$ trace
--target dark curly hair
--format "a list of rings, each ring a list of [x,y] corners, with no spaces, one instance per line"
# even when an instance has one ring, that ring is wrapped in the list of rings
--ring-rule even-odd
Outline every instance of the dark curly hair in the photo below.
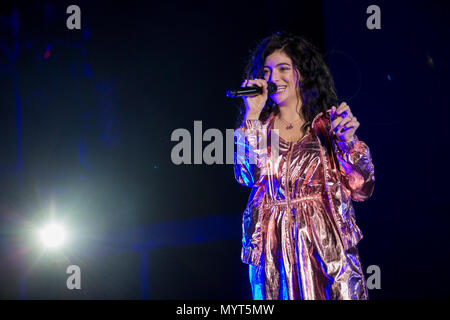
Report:
[[[295,72],[299,71],[302,78],[299,82],[299,88],[300,98],[302,102],[301,116],[305,121],[302,129],[305,130],[310,127],[315,116],[321,112],[325,112],[332,106],[337,104],[337,96],[332,77],[328,68],[326,65],[322,56],[314,46],[305,39],[299,36],[283,32],[277,32],[259,42],[259,44],[252,51],[249,59],[244,71],[243,80],[248,79],[260,79],[264,78],[264,64],[266,57],[270,55],[275,51],[280,50],[290,57],[294,65]],[[269,96],[265,105],[260,115],[259,120],[265,122],[273,111],[276,116],[279,112],[279,107]],[[241,99],[240,106],[240,110],[236,124],[236,127],[240,126],[245,114],[245,105]]]

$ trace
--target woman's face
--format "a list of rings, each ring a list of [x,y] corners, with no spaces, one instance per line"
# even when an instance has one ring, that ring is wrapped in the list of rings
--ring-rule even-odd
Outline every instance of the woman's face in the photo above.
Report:
[[[298,98],[297,94],[298,88],[298,77],[291,59],[283,51],[277,50],[265,58],[264,69],[264,79],[267,81],[273,82],[278,86],[278,91],[270,96],[275,103],[281,106],[291,103],[296,103]],[[298,69],[297,71],[299,75]]]

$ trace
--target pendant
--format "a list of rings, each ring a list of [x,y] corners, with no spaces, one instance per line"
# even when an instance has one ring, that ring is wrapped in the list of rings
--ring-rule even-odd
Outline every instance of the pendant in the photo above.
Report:
[[[290,124],[285,128],[288,130],[292,129],[294,127],[292,126],[294,125]]]

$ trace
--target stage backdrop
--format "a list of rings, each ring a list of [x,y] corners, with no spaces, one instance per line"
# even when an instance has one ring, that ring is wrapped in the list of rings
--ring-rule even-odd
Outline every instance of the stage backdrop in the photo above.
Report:
[[[221,131],[225,139],[225,130],[234,128],[237,112],[237,103],[225,97],[225,90],[240,85],[249,50],[261,39],[276,31],[289,31],[306,37],[323,52],[334,77],[340,101],[346,101],[361,124],[357,135],[371,147],[376,177],[375,192],[369,201],[355,204],[357,220],[365,236],[359,247],[364,269],[373,264],[381,270],[381,289],[369,291],[371,299],[437,298],[448,297],[446,277],[440,271],[448,262],[448,210],[446,203],[447,168],[445,130],[449,113],[442,94],[449,82],[443,77],[448,68],[449,47],[444,45],[450,33],[441,3],[434,0],[419,3],[378,1],[381,12],[381,30],[371,30],[366,27],[368,1],[293,1],[276,4],[272,1],[242,3],[238,1],[210,2],[165,1],[157,4],[132,0],[120,5],[105,1],[50,1],[3,3],[0,15],[0,133],[1,152],[0,165],[0,250],[3,262],[0,266],[0,297],[10,299],[251,299],[247,266],[240,262],[241,219],[250,191],[236,183],[232,164],[174,164],[170,153],[177,143],[170,139],[175,129],[186,129],[191,135],[193,161],[196,120],[201,122],[201,134],[212,127]],[[42,251],[33,233],[52,216],[64,223],[69,232],[67,246],[56,252]],[[81,268],[81,290],[68,290],[66,268],[75,264]],[[77,4],[81,11],[81,29],[69,30],[66,25],[68,5]]]

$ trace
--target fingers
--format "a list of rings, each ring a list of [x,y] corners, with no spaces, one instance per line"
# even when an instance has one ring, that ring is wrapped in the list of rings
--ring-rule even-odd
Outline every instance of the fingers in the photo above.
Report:
[[[334,106],[331,107],[331,113],[332,127],[335,132],[336,132],[345,126],[349,123],[349,121],[353,119],[353,115],[349,107],[346,102],[342,102],[337,108]]]
[[[342,117],[337,115],[337,112],[336,107],[333,106],[332,109],[332,127],[335,132],[337,131],[340,124],[344,119]],[[349,119],[348,117],[347,119]]]
[[[335,132],[341,131],[340,130],[345,128],[349,126],[347,125],[354,119],[347,117],[341,121],[336,125],[338,126],[335,126]]]
[[[257,86],[262,88],[263,90],[263,95],[267,94],[267,81],[263,79],[253,79],[251,80],[247,79],[242,83],[241,87],[253,86]]]
[[[353,131],[357,131],[356,130],[360,125],[360,123],[358,122],[356,117],[352,119],[348,123],[341,127],[340,130],[337,130],[341,133],[343,133],[351,129],[353,129]]]
[[[343,116],[341,117],[344,118],[348,116],[352,117],[353,115],[351,111],[349,106],[344,102],[343,101],[337,109],[335,106],[332,106],[331,111],[333,112],[331,112],[333,119],[339,116]]]
[[[348,106],[346,102],[342,102],[338,108],[337,107],[337,111],[335,108],[335,116],[341,116],[342,118],[346,118],[348,115],[351,119],[353,116],[353,115],[351,111],[349,106]]]
[[[262,88],[262,94],[251,95],[247,96],[246,95],[242,96],[246,109],[254,113],[260,113],[264,107],[268,98],[267,82],[263,79],[245,79],[241,86],[244,87],[257,87]]]
[[[338,128],[339,124],[344,120],[340,117],[337,117],[336,119],[332,121],[332,127],[335,132],[339,129]]]
[[[331,107],[331,121],[332,129],[340,140],[344,141],[348,141],[353,139],[356,131],[360,125],[360,124],[355,116],[354,118],[349,106],[343,101],[337,108],[334,106]]]

